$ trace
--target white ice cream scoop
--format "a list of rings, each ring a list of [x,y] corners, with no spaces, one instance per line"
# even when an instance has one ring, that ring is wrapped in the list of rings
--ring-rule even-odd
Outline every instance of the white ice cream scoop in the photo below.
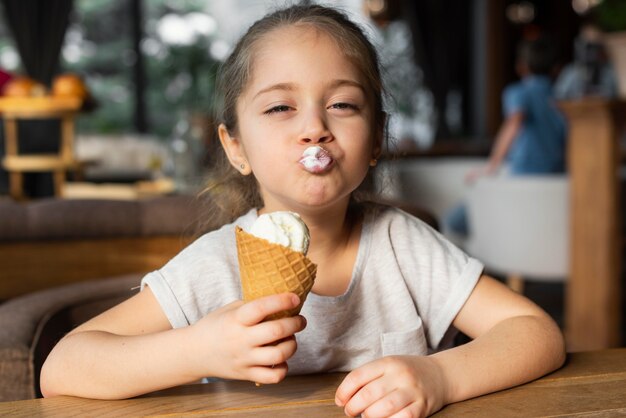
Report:
[[[306,255],[309,245],[310,237],[308,227],[297,213],[286,211],[279,211],[260,215],[251,228],[249,233],[265,240],[290,248],[294,251],[300,252]]]

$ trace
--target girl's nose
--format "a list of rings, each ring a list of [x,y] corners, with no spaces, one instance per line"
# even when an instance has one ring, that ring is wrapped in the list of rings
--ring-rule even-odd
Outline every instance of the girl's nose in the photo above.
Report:
[[[331,133],[323,116],[317,112],[311,111],[306,117],[299,141],[304,144],[313,143],[313,144],[330,142],[333,138]]]

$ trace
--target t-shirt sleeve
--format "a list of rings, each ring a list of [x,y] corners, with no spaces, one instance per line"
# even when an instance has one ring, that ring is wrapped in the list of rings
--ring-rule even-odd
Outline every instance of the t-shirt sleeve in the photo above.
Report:
[[[194,323],[216,309],[241,298],[241,293],[234,235],[234,227],[225,227],[219,230],[211,232],[198,239],[172,259],[162,268],[146,275],[141,281],[142,291],[145,286],[149,286],[171,324],[175,328],[183,327]]]
[[[502,97],[503,109],[505,117],[508,117],[515,113],[521,112],[523,113],[527,113],[527,102],[525,93],[521,85],[516,84],[505,88]]]
[[[480,277],[484,268],[482,263],[466,254],[440,234],[420,220],[400,211],[404,215],[395,219],[390,226],[390,232],[396,257],[423,324],[429,347],[433,349],[439,348],[444,336],[451,326],[454,319],[468,299]]]
[[[149,287],[173,328],[180,328],[191,324],[181,305],[175,291],[169,284],[167,279],[162,275],[161,271],[157,270],[149,273],[142,279],[141,284],[142,292],[147,285]]]

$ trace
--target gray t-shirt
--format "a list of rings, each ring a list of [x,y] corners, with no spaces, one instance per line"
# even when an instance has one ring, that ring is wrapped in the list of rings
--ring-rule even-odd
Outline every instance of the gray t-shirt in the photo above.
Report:
[[[343,295],[332,297],[309,294],[301,312],[308,324],[305,330],[297,334],[298,350],[288,362],[290,374],[351,370],[370,361],[389,355],[424,355],[443,346],[444,335],[450,335],[451,323],[471,293],[483,270],[481,263],[465,254],[420,220],[398,209],[367,203],[364,212],[363,226],[356,261],[348,289]],[[238,225],[248,231],[257,217],[257,210],[252,210],[233,223],[204,235],[181,252],[161,269],[143,277],[142,286],[148,284],[174,328],[183,327],[196,322],[210,312],[241,297],[234,228]]]

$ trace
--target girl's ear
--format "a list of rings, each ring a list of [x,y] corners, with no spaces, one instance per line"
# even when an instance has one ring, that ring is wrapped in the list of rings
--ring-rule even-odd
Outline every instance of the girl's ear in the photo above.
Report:
[[[241,142],[236,138],[230,135],[226,127],[223,123],[218,126],[218,134],[222,146],[232,166],[243,175],[249,175],[252,171],[245,155],[245,151]]]
[[[373,159],[378,159],[382,153],[384,138],[385,128],[387,124],[387,113],[382,111],[382,120],[379,126],[376,127],[376,132],[374,140],[373,155]]]

